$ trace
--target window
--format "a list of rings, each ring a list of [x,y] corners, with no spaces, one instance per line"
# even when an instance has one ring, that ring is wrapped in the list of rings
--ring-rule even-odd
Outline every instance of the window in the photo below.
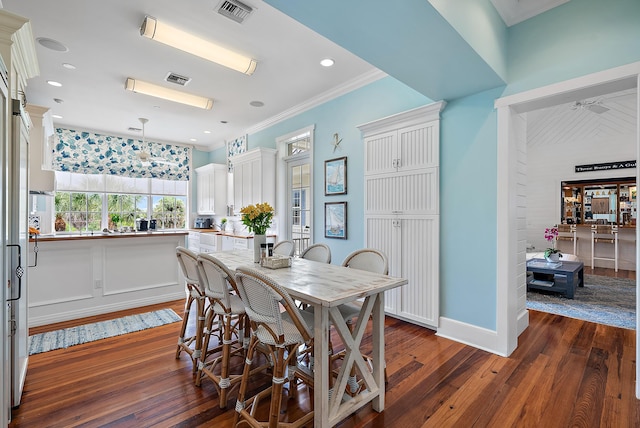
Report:
[[[55,209],[56,216],[55,231],[84,232],[99,231],[105,228],[128,227],[136,228],[136,219],[157,219],[156,229],[183,229],[186,225],[186,215],[188,182],[145,178],[132,178],[104,175],[89,175],[65,172],[56,172],[56,182]]]

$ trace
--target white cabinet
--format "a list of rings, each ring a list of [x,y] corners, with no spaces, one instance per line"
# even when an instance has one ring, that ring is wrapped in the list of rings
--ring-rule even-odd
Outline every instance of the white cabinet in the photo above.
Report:
[[[218,244],[220,237],[218,234],[212,233],[208,233],[200,233],[200,240],[199,238],[200,245],[200,253],[213,253],[218,251]]]
[[[190,231],[188,235],[187,242],[188,249],[196,253],[200,252],[200,232]]]
[[[385,297],[385,311],[390,314],[415,323],[438,328],[439,310],[439,115],[445,103],[436,103],[359,126],[363,134],[365,153],[365,246],[382,250],[389,259],[389,275],[407,278],[408,285],[386,292]]]
[[[226,214],[227,196],[227,167],[223,164],[214,164],[212,163],[195,169],[196,173],[197,191],[197,213],[204,215],[213,215],[217,214],[222,215]]]
[[[233,159],[234,172],[233,170],[234,209],[237,214],[241,208],[252,204],[267,202],[275,208],[276,168],[276,150],[265,148],[257,148],[250,151],[237,155]]]

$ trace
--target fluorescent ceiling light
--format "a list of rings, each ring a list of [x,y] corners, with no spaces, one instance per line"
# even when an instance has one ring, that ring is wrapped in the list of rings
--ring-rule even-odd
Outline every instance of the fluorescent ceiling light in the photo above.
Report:
[[[160,98],[208,110],[212,108],[213,104],[213,100],[205,97],[186,93],[167,88],[131,78],[127,78],[125,89],[130,91]]]
[[[146,16],[140,29],[141,35],[216,63],[248,75],[253,74],[257,64],[256,60],[239,54],[217,45],[213,43],[199,38],[188,33],[165,24],[150,16]]]

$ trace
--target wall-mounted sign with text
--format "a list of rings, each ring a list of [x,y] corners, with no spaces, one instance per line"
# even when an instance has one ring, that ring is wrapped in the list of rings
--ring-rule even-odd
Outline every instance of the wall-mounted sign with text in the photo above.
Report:
[[[628,161],[624,161],[604,163],[597,164],[577,165],[575,167],[575,173],[582,172],[601,171],[622,169],[635,168],[636,166],[636,160],[632,160]]]

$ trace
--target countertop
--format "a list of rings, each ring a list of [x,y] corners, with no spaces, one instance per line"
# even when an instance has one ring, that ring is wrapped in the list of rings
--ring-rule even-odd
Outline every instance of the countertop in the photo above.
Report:
[[[217,235],[225,236],[234,238],[247,239],[251,239],[255,236],[253,235],[245,235],[235,234],[231,232],[223,232],[218,230],[208,229],[191,229],[188,231],[192,232],[209,233],[213,233]],[[275,237],[278,235],[274,234],[268,234],[265,236],[270,237]]]
[[[125,233],[115,232],[108,233],[95,231],[92,235],[90,232],[79,234],[56,234],[38,235],[38,242],[63,241],[70,241],[92,239],[111,239],[134,238],[145,238],[175,236],[184,236],[188,234],[188,230],[177,230],[173,231],[156,231],[152,232],[148,231],[144,232],[127,232]],[[35,242],[34,238],[30,237],[30,242]]]

